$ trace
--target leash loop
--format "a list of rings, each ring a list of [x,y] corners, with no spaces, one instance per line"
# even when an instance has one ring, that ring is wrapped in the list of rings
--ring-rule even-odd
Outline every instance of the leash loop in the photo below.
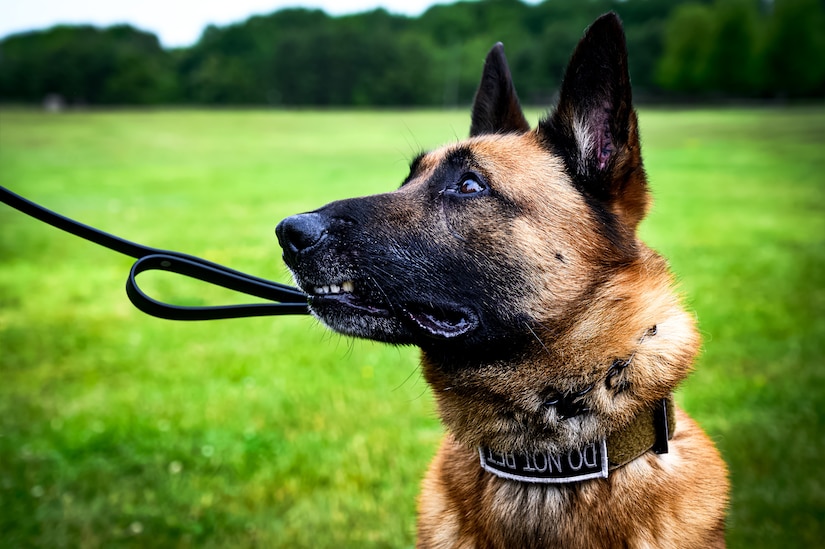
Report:
[[[207,320],[289,314],[307,314],[307,305],[297,300],[306,299],[302,293],[294,289],[249,275],[197,258],[188,258],[178,253],[159,253],[141,257],[133,264],[126,282],[126,292],[133,305],[143,312],[156,317],[172,320]],[[151,270],[160,270],[170,272],[257,297],[264,298],[278,303],[257,303],[237,305],[197,307],[172,305],[156,300],[145,293],[138,285],[136,278],[138,274]]]
[[[297,288],[250,275],[198,257],[172,251],[153,248],[123,239],[56,213],[0,186],[0,201],[32,217],[64,231],[109,249],[137,259],[130,269],[126,284],[126,293],[133,305],[144,313],[160,318],[174,320],[206,320],[292,314],[308,314],[307,296]],[[152,298],[139,287],[136,278],[139,274],[151,270],[159,270],[173,273],[273,302],[218,306],[180,306],[167,303]]]

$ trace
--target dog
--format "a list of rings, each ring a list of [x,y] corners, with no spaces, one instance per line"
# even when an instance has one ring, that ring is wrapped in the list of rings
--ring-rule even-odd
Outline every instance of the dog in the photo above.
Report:
[[[612,12],[596,20],[586,31],[568,63],[556,107],[532,129],[524,117],[501,44],[489,51],[472,108],[470,138],[417,156],[400,188],[386,194],[336,201],[312,212],[291,216],[279,223],[276,230],[284,260],[298,285],[307,293],[312,314],[340,334],[421,348],[423,374],[433,391],[446,434],[424,480],[418,506],[417,547],[424,548],[630,547],[723,548],[729,487],[725,464],[710,439],[684,411],[673,405],[672,392],[689,373],[700,343],[693,319],[680,305],[666,261],[639,241],[635,230],[649,207],[648,185],[642,161],[637,120],[632,100],[624,33],[619,18]]]

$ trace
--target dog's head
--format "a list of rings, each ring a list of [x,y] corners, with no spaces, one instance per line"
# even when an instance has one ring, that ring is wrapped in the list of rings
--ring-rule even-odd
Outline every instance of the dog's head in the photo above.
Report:
[[[592,25],[578,47],[567,70],[558,107],[532,131],[522,112],[500,43],[488,55],[472,113],[470,139],[417,156],[400,188],[390,193],[335,202],[317,210],[285,219],[276,229],[286,262],[300,287],[309,294],[312,313],[332,329],[348,335],[465,353],[470,349],[487,354],[507,341],[510,350],[517,341],[531,338],[530,329],[536,325],[555,326],[600,278],[606,268],[631,261],[636,253],[635,228],[645,211],[647,196],[630,88],[623,31],[617,17],[608,14]]]

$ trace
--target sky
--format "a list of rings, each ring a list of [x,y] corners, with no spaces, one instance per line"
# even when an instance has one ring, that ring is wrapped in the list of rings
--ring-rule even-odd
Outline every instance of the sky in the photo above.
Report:
[[[320,8],[332,15],[357,13],[382,7],[393,13],[415,16],[420,14],[431,5],[450,2],[446,0],[213,0],[0,0],[0,37],[23,31],[46,28],[58,24],[92,24],[98,26],[108,26],[113,24],[128,23],[142,30],[154,32],[165,47],[188,46],[196,42],[204,28],[211,23],[220,26],[242,21],[255,14],[265,14],[287,7],[299,7]]]

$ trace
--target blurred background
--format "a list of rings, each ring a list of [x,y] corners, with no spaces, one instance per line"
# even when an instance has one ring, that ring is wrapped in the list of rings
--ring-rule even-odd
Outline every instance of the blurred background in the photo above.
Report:
[[[468,103],[475,89],[478,60],[495,41],[503,41],[524,103],[544,105],[553,98],[570,52],[588,23],[605,11],[616,10],[624,20],[631,57],[631,72],[637,98],[648,101],[751,100],[788,100],[823,97],[825,90],[825,9],[821,0],[727,0],[705,1],[641,0],[552,0],[529,4],[514,0],[492,0],[417,7],[418,16],[397,15],[382,8],[349,15],[331,16],[322,10],[295,8],[267,12],[254,2],[259,11],[227,24],[208,24],[195,41],[165,46],[153,29],[126,23],[103,27],[78,24],[53,26],[5,36],[0,43],[0,99],[6,103],[47,103],[51,105],[166,105],[333,106],[454,106]],[[35,10],[41,20],[44,14],[37,2],[6,6],[5,11]],[[184,39],[170,28],[167,43]],[[179,5],[173,15],[185,21],[187,14]],[[167,14],[156,23],[169,26]],[[89,18],[101,17],[92,10]]]
[[[729,466],[733,488],[727,535],[729,548],[820,547],[825,536],[825,160],[825,2],[821,0],[581,0],[436,2],[282,2],[275,0],[113,2],[28,0],[0,3],[0,184],[73,218],[143,244],[190,253],[263,277],[290,283],[272,230],[280,219],[335,199],[392,190],[402,182],[416,154],[467,135],[469,108],[485,55],[494,42],[503,41],[519,93],[533,125],[553,102],[567,61],[584,28],[603,11],[616,10],[626,25],[634,93],[654,205],[640,229],[642,238],[669,260],[689,311],[697,317],[704,344],[694,371],[675,397],[714,439]],[[414,547],[416,493],[442,434],[431,395],[419,372],[417,351],[340,338],[307,317],[258,318],[196,323],[164,321],[143,315],[129,304],[122,287],[132,260],[53,229],[0,204],[0,547],[359,547]],[[236,303],[247,298],[148,272],[140,283],[152,296],[183,305]]]

